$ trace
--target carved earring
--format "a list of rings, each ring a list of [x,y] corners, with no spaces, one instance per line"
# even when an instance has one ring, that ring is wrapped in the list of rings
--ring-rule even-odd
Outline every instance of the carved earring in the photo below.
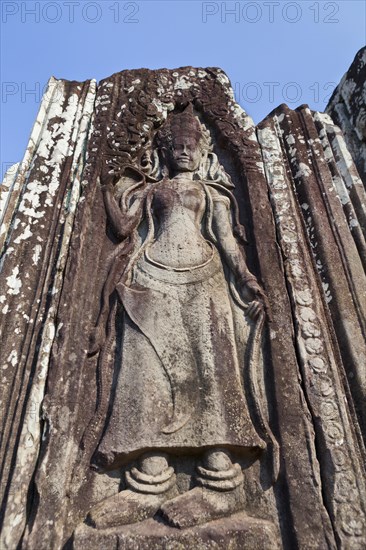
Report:
[[[208,170],[207,169],[208,155],[207,151],[203,150],[202,152],[202,156],[200,165],[199,169],[200,179],[207,179],[207,174]]]

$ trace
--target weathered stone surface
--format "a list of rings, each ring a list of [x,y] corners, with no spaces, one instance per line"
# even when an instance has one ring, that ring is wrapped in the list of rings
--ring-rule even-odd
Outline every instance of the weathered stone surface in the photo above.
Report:
[[[86,548],[92,548],[96,550],[115,550],[122,548],[129,550],[135,549],[148,550],[157,550],[164,547],[170,550],[181,550],[194,547],[198,550],[214,549],[221,550],[272,550],[279,548],[277,544],[277,533],[273,526],[270,522],[249,517],[242,513],[239,513],[226,520],[216,520],[200,527],[195,532],[184,530],[179,530],[168,527],[154,520],[149,520],[131,527],[119,528],[103,531],[97,531],[86,526],[79,527],[74,536],[73,549],[82,550]]]
[[[183,69],[173,75],[174,71],[163,71],[161,76],[151,71],[138,71],[115,76],[101,84],[97,96],[96,107],[95,130],[89,144],[89,165],[84,168],[90,183],[85,190],[85,201],[76,218],[71,246],[74,251],[70,256],[63,287],[65,309],[59,308],[58,316],[65,328],[61,331],[55,347],[59,350],[51,360],[48,381],[47,414],[56,436],[50,431],[48,435],[47,449],[35,480],[37,491],[45,496],[40,498],[33,525],[24,542],[30,548],[61,544],[71,535],[73,530],[86,516],[93,505],[105,497],[119,491],[114,479],[95,474],[90,468],[90,462],[108,417],[110,376],[112,370],[103,371],[103,392],[99,394],[95,376],[97,357],[87,357],[90,335],[98,315],[100,298],[106,275],[105,269],[106,259],[115,246],[105,233],[105,212],[98,182],[101,161],[100,154],[105,148],[106,135],[111,133],[104,116],[108,115],[109,120],[117,122],[121,105],[131,104],[131,110],[124,115],[131,123],[125,127],[131,129],[149,113],[158,127],[166,112],[173,109],[174,103],[169,97],[169,91],[182,101],[182,91],[193,99],[199,89],[198,83],[202,82],[203,90],[199,93],[202,100],[208,101],[212,95],[211,88],[219,90],[222,99],[234,106],[231,93],[226,80],[220,73],[189,69]],[[270,488],[264,498],[267,502],[263,506],[272,521],[277,522],[274,499]],[[65,377],[74,381],[72,386],[61,386],[58,382],[60,364],[71,369]],[[99,399],[97,416],[100,420],[91,438],[87,427],[94,418],[97,395]],[[60,453],[61,434],[77,443],[68,449],[67,453]],[[79,418],[68,417],[56,406],[60,401],[75,411]],[[66,299],[69,295],[78,296],[79,308],[69,309]],[[147,92],[158,94],[155,100],[148,102],[140,100],[142,95],[146,96]],[[78,338],[67,326],[84,326],[82,330],[78,329]],[[188,87],[186,73],[189,73],[193,84]],[[166,107],[158,97],[164,97],[168,102]],[[116,130],[123,132],[125,128],[121,123]],[[65,502],[71,503],[69,509],[65,508]],[[228,107],[223,107],[220,112],[228,111]],[[80,248],[72,243],[83,243]],[[53,491],[50,486],[50,478],[54,486]],[[150,103],[159,106],[152,109]],[[88,272],[88,280],[82,274]],[[56,524],[50,522],[59,517]],[[89,405],[80,407],[81,402]],[[82,442],[83,449],[78,448]]]
[[[25,157],[15,178],[8,176],[3,200],[5,225],[2,279],[8,292],[1,305],[7,315],[2,336],[5,390],[2,459],[2,543],[7,549],[92,548],[359,548],[365,547],[365,454],[361,431],[365,431],[365,192],[342,133],[327,115],[311,112],[305,105],[294,112],[282,105],[256,128],[248,115],[235,103],[228,79],[220,69],[188,69],[120,72],[98,84],[52,81],[53,101],[46,95]],[[118,402],[127,386],[152,369],[151,388],[159,378],[151,351],[141,352],[142,368],[131,362],[132,375],[126,379],[126,357],[142,347],[138,338],[155,319],[162,341],[173,335],[175,350],[181,334],[174,314],[190,311],[192,322],[188,341],[208,342],[197,354],[223,369],[233,359],[223,344],[209,352],[215,330],[235,349],[233,333],[220,327],[231,314],[225,307],[217,318],[205,316],[207,296],[214,305],[224,300],[224,276],[228,282],[228,262],[209,290],[206,279],[195,291],[192,269],[189,292],[178,295],[179,309],[172,306],[168,295],[150,318],[152,300],[133,310],[125,288],[118,287],[119,303],[107,285],[122,268],[131,204],[123,210],[123,190],[140,184],[138,174],[154,189],[166,181],[165,191],[181,196],[183,187],[192,194],[224,179],[234,198],[210,192],[213,207],[218,202],[231,211],[238,202],[239,220],[233,214],[226,234],[236,234],[228,258],[235,255],[245,229],[245,256],[233,260],[234,285],[250,271],[258,303],[266,302],[268,315],[254,364],[243,353],[245,404],[237,397],[242,382],[223,375],[211,411],[225,411],[223,418],[204,425],[208,433],[179,432],[170,450],[146,426],[155,425],[155,399],[141,429],[122,426],[120,420],[138,412],[144,393],[124,410]],[[210,135],[209,156],[191,181],[175,172],[154,140],[157,131],[188,107]],[[191,245],[175,256],[154,239],[152,279],[159,263],[172,265],[176,283],[192,258],[206,265],[205,248],[194,242],[195,229],[187,233],[188,219],[183,211],[171,216],[172,198],[159,200],[171,205],[167,211],[180,230],[171,238],[173,248],[182,239]],[[135,524],[104,529],[103,525],[118,519],[119,507]],[[228,449],[201,454],[213,442],[207,439],[209,431]],[[247,451],[241,452],[240,431],[230,432],[242,422],[247,426]],[[238,424],[230,420],[230,406],[240,401],[243,415]],[[125,509],[140,491],[146,495],[135,507],[135,518]],[[249,345],[254,318],[242,332],[242,346]],[[190,120],[188,135],[200,134],[199,126]],[[142,202],[143,219],[156,210]],[[277,478],[276,440],[280,446],[280,470]],[[201,409],[192,402],[188,414],[193,417]],[[128,327],[121,303],[135,324]],[[149,515],[141,513],[141,503],[150,503]],[[93,464],[111,469],[106,473],[90,468]],[[189,382],[189,396],[196,392],[194,379]],[[199,525],[207,515],[221,518]],[[170,490],[167,502],[156,496]],[[96,329],[104,324],[108,340]],[[124,215],[119,227],[113,216]],[[146,286],[146,272],[137,282]],[[137,522],[156,513],[159,518]],[[263,307],[253,306],[253,318]],[[162,410],[171,418],[169,403]],[[223,217],[216,230],[226,227]],[[163,294],[167,280],[157,288]],[[268,451],[259,451],[263,440]],[[195,495],[204,496],[199,505]]]
[[[356,166],[366,188],[366,84],[366,46],[357,53],[353,62],[348,70],[335,90],[326,108],[326,112],[331,116],[334,121],[342,130],[348,148],[355,162]]]
[[[312,189],[310,179],[316,171],[308,166],[309,155],[302,153],[301,140],[297,141],[298,134],[295,124],[286,131],[282,130],[285,117],[293,119],[298,114],[282,108],[258,126],[258,137],[266,161],[265,168],[278,230],[278,235],[295,321],[295,332],[303,384],[308,404],[313,418],[325,501],[339,542],[344,547],[357,544],[360,540],[360,528],[364,521],[363,514],[366,492],[363,477],[363,456],[358,453],[357,431],[353,427],[354,419],[343,399],[345,390],[341,378],[342,364],[338,349],[332,338],[332,328],[328,326],[326,309],[328,286],[321,291],[312,256],[316,254],[314,241],[308,242],[306,227],[299,214],[300,204],[307,218],[321,206],[320,201],[316,202],[316,189]],[[299,180],[305,178],[310,191],[306,198],[310,203],[299,203],[295,190],[299,192]],[[292,171],[286,173],[283,152],[286,148],[286,141],[290,146],[289,153]],[[310,239],[320,238],[320,231],[312,236],[313,226],[307,231]],[[361,377],[363,375],[363,360],[357,363]],[[326,237],[327,225],[323,224],[321,235]],[[329,244],[323,248],[328,252],[334,248]],[[333,264],[325,260],[320,266]],[[336,191],[328,186],[327,191]],[[306,108],[307,114],[311,116],[310,111]],[[323,193],[324,201],[327,193]]]
[[[27,519],[27,500],[29,496],[30,484],[39,456],[43,424],[41,409],[49,365],[52,343],[60,326],[56,319],[76,207],[80,196],[81,176],[94,101],[95,82],[69,83],[52,79],[41,105],[24,158],[11,185],[12,191],[4,209],[4,235],[1,265],[2,288],[1,305],[4,321],[1,336],[2,372],[1,456],[2,464],[1,501],[2,499],[4,546],[12,549],[21,538]]]
[[[308,246],[312,253],[316,268],[320,276],[324,297],[332,316],[332,324],[336,334],[344,366],[341,370],[341,376],[345,369],[348,379],[344,391],[350,386],[363,433],[366,434],[366,367],[366,327],[365,222],[366,218],[364,208],[366,196],[351,159],[347,157],[349,172],[344,167],[345,144],[342,136],[328,116],[311,112],[306,106],[293,111],[285,107],[280,107],[259,126],[262,142],[269,130],[262,131],[267,121],[273,125],[275,134],[282,140],[277,147],[280,165],[288,162],[291,172],[292,186],[295,190],[296,202],[288,209],[298,208],[306,228]]]
[[[7,170],[0,188],[0,217],[1,223],[0,228],[0,245],[2,249],[13,212],[16,205],[16,201],[19,195],[20,189],[20,182],[16,177],[19,166],[19,163],[12,166]]]

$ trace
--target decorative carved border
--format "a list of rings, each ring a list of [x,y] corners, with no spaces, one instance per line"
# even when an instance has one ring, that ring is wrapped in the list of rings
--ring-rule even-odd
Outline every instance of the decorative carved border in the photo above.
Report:
[[[362,467],[357,449],[357,442],[345,402],[337,364],[340,360],[332,345],[323,304],[310,253],[306,245],[306,238],[293,188],[284,168],[285,164],[281,145],[282,133],[275,116],[272,125],[268,125],[258,130],[258,138],[262,148],[265,165],[265,169],[283,257],[288,288],[292,302],[298,353],[302,371],[305,392],[312,415],[318,440],[318,454],[323,482],[324,499],[335,531],[343,548],[364,548],[366,543],[365,498],[366,494]]]

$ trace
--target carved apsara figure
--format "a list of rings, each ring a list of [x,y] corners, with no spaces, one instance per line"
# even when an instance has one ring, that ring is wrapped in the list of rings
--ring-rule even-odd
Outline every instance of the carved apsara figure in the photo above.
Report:
[[[260,454],[271,435],[265,421],[260,418],[261,436],[254,425],[249,409],[243,381],[250,357],[248,351],[250,332],[264,317],[265,296],[254,275],[248,270],[240,243],[244,232],[238,221],[237,204],[230,189],[233,185],[214,155],[205,129],[189,106],[182,112],[172,114],[154,138],[162,178],[149,177],[130,166],[120,176],[111,175],[103,187],[106,210],[114,234],[123,243],[111,270],[113,283],[106,292],[106,304],[112,289],[118,297],[115,306],[123,309],[123,334],[116,334],[122,328],[110,328],[109,339],[119,337],[122,343],[116,362],[119,370],[112,411],[94,458],[100,469],[115,469],[122,465],[136,463],[126,473],[127,489],[99,504],[89,515],[89,522],[100,528],[136,522],[159,513],[172,526],[187,527],[235,512],[243,507],[242,471],[239,465],[232,462],[232,454]],[[194,488],[182,495],[177,491],[175,471],[169,463],[169,455],[197,455],[199,462]],[[99,329],[107,324],[102,312],[95,338],[95,350],[102,348],[101,354],[111,362],[111,355]]]

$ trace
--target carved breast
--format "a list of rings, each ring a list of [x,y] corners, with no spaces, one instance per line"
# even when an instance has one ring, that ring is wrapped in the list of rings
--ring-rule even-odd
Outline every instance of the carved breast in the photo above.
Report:
[[[212,255],[212,248],[202,234],[200,224],[204,214],[206,205],[205,193],[200,184],[183,178],[179,180],[166,180],[156,187],[152,207],[155,220],[155,238],[147,252],[150,259],[162,265],[181,269],[200,265],[208,260]]]
[[[181,210],[182,208],[194,212],[198,217],[202,217],[205,207],[205,194],[199,184],[192,182],[187,183],[177,182],[170,180],[157,188],[154,195],[153,206],[154,213],[159,217],[166,217],[169,213],[171,214],[177,207]]]

